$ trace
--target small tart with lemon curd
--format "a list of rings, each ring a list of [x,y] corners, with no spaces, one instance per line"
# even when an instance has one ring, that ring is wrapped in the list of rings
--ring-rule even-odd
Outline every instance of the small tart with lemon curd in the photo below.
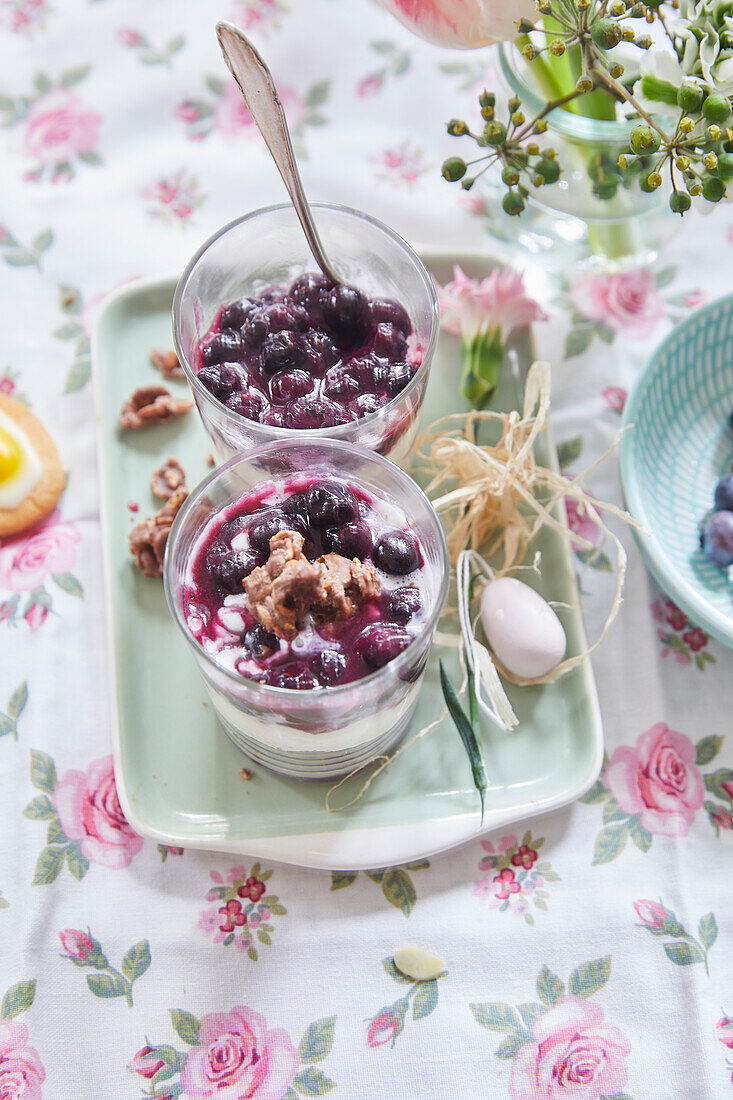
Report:
[[[41,422],[22,404],[4,394],[0,394],[0,539],[16,535],[38,523],[52,512],[64,487],[64,474],[55,444]]]

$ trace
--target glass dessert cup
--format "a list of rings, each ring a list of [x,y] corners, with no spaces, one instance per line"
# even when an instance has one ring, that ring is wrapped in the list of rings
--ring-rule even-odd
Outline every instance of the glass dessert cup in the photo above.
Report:
[[[406,731],[417,703],[420,684],[437,622],[445,603],[449,580],[449,561],[444,535],[435,511],[415,482],[389,461],[362,448],[339,440],[305,441],[295,435],[226,461],[194,490],[178,514],[168,541],[164,568],[166,596],[170,611],[190,646],[218,716],[233,743],[255,761],[277,772],[300,778],[326,778],[345,774],[394,746]],[[321,478],[335,477],[355,485],[377,501],[399,507],[422,548],[427,588],[427,613],[411,643],[389,662],[359,679],[338,685],[297,690],[261,683],[222,666],[196,642],[186,622],[183,599],[191,562],[211,517],[265,482],[301,477],[304,471]]]
[[[176,349],[216,456],[219,462],[277,439],[340,440],[357,444],[406,465],[417,430],[418,414],[425,391],[439,328],[437,298],[430,275],[411,247],[391,229],[367,215],[337,204],[312,204],[325,249],[343,280],[354,285],[367,296],[397,300],[407,312],[413,325],[412,342],[421,349],[422,363],[404,389],[378,410],[355,421],[324,428],[296,429],[259,423],[230,410],[207,389],[197,375],[197,347],[207,334],[222,305],[244,296],[258,296],[266,287],[277,284],[290,285],[300,273],[317,270],[291,204],[259,209],[228,224],[206,241],[189,263],[177,285],[173,305],[173,332]]]

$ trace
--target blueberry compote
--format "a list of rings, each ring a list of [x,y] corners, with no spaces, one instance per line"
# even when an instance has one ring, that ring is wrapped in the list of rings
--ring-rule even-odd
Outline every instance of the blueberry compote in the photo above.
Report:
[[[225,668],[268,685],[297,689],[339,685],[360,679],[394,659],[420,633],[430,610],[433,586],[420,543],[407,526],[404,513],[393,504],[370,497],[362,488],[339,479],[306,477],[267,483],[216,514],[208,523],[194,550],[183,596],[186,621],[190,631],[206,652]],[[287,580],[284,591],[276,592],[275,582],[287,576],[276,570],[289,553]],[[302,594],[317,578],[318,599]]]
[[[331,283],[321,274],[307,273],[298,277],[289,288],[272,285],[256,297],[245,297],[223,306],[198,346],[196,368],[199,380],[228,409],[250,420],[280,428],[307,429],[330,427],[355,421],[378,410],[400,393],[416,373],[422,358],[420,349],[415,346],[410,318],[403,307],[393,300],[368,298],[352,285]]]

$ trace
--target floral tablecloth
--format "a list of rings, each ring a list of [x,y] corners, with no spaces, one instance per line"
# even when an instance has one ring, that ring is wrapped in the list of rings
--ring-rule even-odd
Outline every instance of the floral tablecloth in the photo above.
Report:
[[[491,246],[485,201],[447,187],[438,169],[450,146],[441,123],[466,113],[493,66],[490,53],[451,54],[418,42],[370,0],[226,0],[214,5],[185,0],[0,0],[0,303],[3,333],[0,390],[30,404],[57,439],[69,480],[58,510],[40,530],[0,547],[0,1097],[14,1100],[158,1097],[271,1100],[327,1094],[360,1100],[395,1097],[537,1100],[701,1100],[730,1094],[733,1048],[733,924],[730,889],[733,834],[733,739],[730,686],[733,658],[654,587],[628,534],[630,561],[624,604],[612,634],[594,659],[609,755],[600,780],[580,804],[396,871],[333,875],[156,845],[135,835],[120,810],[112,771],[89,334],[94,309],[107,292],[130,278],[179,269],[210,231],[247,209],[283,199],[281,184],[221,60],[212,30],[215,18],[228,17],[250,31],[272,64],[295,134],[309,193],[370,211],[418,243]],[[656,342],[696,305],[731,289],[733,214],[724,206],[707,219],[691,216],[654,273],[555,281],[536,338],[553,367],[554,425],[563,468],[576,473],[611,445],[626,395]],[[590,633],[599,628],[612,588],[611,563],[602,550],[589,568],[577,555]],[[444,956],[445,975],[423,984],[402,979],[391,957],[408,940]],[[592,475],[592,492],[621,503],[614,458]]]

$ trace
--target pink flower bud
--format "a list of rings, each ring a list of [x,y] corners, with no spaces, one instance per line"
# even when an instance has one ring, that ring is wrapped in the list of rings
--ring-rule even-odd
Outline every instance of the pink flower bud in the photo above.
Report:
[[[96,950],[94,941],[85,933],[79,930],[71,929],[67,929],[59,933],[59,936],[64,950],[68,956],[82,960],[86,959]]]
[[[155,1055],[155,1049],[148,1045],[146,1045],[137,1052],[133,1058],[127,1065],[127,1069],[131,1072],[136,1073],[148,1080],[153,1078],[158,1071],[165,1065],[164,1061]]]

